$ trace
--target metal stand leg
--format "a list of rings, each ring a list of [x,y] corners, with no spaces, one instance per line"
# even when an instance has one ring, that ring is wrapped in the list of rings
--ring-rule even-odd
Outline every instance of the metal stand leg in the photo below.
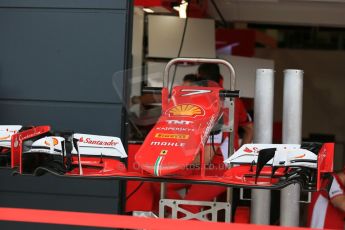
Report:
[[[164,218],[165,216],[165,206],[161,205],[164,199],[165,199],[166,191],[166,185],[163,181],[160,185],[160,195],[159,210],[159,216],[160,218]]]
[[[184,214],[184,218],[180,218],[185,220],[196,219],[204,221],[210,221],[218,222],[218,214],[221,210],[225,212],[225,222],[231,222],[231,207],[230,202],[232,198],[232,192],[231,188],[227,188],[226,192],[227,192],[227,202],[211,202],[201,201],[181,200],[165,199],[166,193],[166,183],[161,183],[160,199],[159,206],[159,218],[165,218],[165,211],[166,207],[169,207],[171,211],[171,219],[178,219],[178,212]],[[205,207],[205,209],[197,213],[192,213],[182,207],[185,205],[189,205]]]
[[[164,218],[164,214],[161,210],[165,210],[165,207],[169,207],[171,210],[173,219],[177,219],[177,213],[180,212],[185,216],[179,219],[188,220],[195,219],[203,221],[210,221],[218,222],[218,214],[221,210],[225,212],[225,222],[230,222],[231,218],[231,207],[230,203],[226,202],[214,202],[198,201],[184,200],[160,199],[160,218]],[[184,205],[200,206],[205,209],[197,213],[193,213],[183,208]]]
[[[283,144],[300,144],[302,140],[302,119],[303,87],[303,70],[289,69],[284,71],[284,87],[283,110]],[[300,210],[299,199],[300,201],[300,188],[299,184],[293,184],[283,189],[281,193],[280,220],[281,226],[299,226]]]
[[[166,194],[166,186],[165,182],[162,182],[161,185],[160,195],[160,199],[164,199]]]
[[[263,143],[267,144],[272,143],[273,129],[273,116],[274,94],[274,71],[271,69],[258,69],[256,72],[255,95],[255,99],[254,108],[255,114],[254,118],[255,122],[254,129],[254,143]],[[252,189],[251,212],[251,223],[255,224],[259,224],[268,225],[270,222],[270,212],[271,194],[269,190]]]

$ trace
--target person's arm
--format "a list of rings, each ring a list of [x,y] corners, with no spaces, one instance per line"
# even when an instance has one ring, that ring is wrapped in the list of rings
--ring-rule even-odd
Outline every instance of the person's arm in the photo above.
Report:
[[[340,210],[345,213],[345,198],[344,183],[345,175],[342,171],[341,173],[333,174],[333,177],[329,186],[328,187],[328,193],[330,200],[331,204],[336,208]]]
[[[345,213],[345,195],[339,195],[337,196],[332,199],[331,200],[331,204],[338,209]]]
[[[243,130],[244,131],[242,140],[241,145],[245,144],[252,143],[253,139],[253,135],[254,131],[252,119],[251,117],[246,110],[244,105],[242,101],[240,99],[236,99],[238,100],[234,103],[237,103],[237,107],[236,108],[238,113],[239,119],[239,128],[240,126]]]
[[[145,94],[141,96],[133,96],[131,99],[132,104],[139,104],[146,105],[154,103],[160,103],[161,101],[161,97],[160,95],[152,94]]]
[[[242,142],[241,144],[243,145],[244,144],[252,143],[253,139],[253,131],[254,133],[253,123],[248,123],[245,125],[241,126],[244,131]]]
[[[208,165],[212,160],[215,154],[211,145],[205,145],[205,161],[204,159],[205,165]],[[193,164],[198,165],[200,165],[200,152],[196,157],[193,162]],[[219,147],[215,147],[217,152],[217,148]]]

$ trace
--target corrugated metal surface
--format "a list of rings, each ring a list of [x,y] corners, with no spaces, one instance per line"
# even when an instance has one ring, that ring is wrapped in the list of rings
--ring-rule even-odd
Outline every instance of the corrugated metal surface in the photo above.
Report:
[[[131,0],[44,0],[0,0],[0,124],[14,124],[33,125],[48,124],[58,130],[73,130],[81,132],[124,137],[124,125],[122,97],[128,80],[121,71],[128,68],[129,63],[131,27]],[[107,213],[117,213],[120,203],[118,198],[121,188],[119,182],[107,180],[68,179],[49,176],[37,178],[27,176],[21,177],[12,177],[9,170],[0,170],[0,206],[100,212]]]

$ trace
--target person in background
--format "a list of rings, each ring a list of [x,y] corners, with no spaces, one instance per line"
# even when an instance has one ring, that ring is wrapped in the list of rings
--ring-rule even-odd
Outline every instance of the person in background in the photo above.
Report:
[[[235,129],[234,127],[235,141],[234,140],[235,146],[233,147],[237,150],[240,146],[244,144],[251,143],[253,139],[253,123],[251,117],[247,112],[243,103],[240,98],[235,98],[235,114],[234,123]],[[219,65],[211,63],[204,63],[199,66],[198,71],[198,81],[206,82],[207,86],[219,87],[223,87],[223,81],[224,83],[223,77],[220,73]],[[241,143],[239,143],[238,129],[240,126],[243,130],[243,137]]]
[[[198,77],[196,74],[189,74],[185,75],[183,79],[182,86],[193,86],[197,85]]]
[[[251,143],[253,138],[253,124],[252,120],[248,114],[242,102],[239,98],[235,98],[234,129],[234,149],[237,150],[240,146],[238,132],[238,128],[242,126],[244,133],[241,145]],[[221,194],[227,190],[224,186],[214,186],[198,184],[192,184],[183,200],[211,201]],[[203,82],[203,86],[215,87],[219,87],[223,88],[223,77],[221,76],[219,66],[216,64],[206,63],[200,65],[198,69],[198,82]],[[213,166],[211,170],[207,170],[208,175],[218,176],[222,176],[226,169],[223,164],[224,159],[220,149],[216,149],[214,152],[211,147],[209,151],[211,154],[211,163]],[[186,206],[188,205],[182,207],[190,212],[195,213],[200,212],[202,207],[200,206]],[[228,133],[223,133],[223,142],[227,142]],[[224,117],[224,121],[229,118]]]
[[[313,194],[311,202],[309,206],[308,221],[308,227],[315,228],[338,229],[344,229],[345,199],[345,166],[342,172],[335,173],[329,174],[321,180],[321,190]]]
[[[131,103],[132,105],[137,104],[147,105],[149,104],[156,103],[160,103],[161,101],[161,95],[147,94],[143,94],[145,95],[137,96],[133,96],[131,99]],[[192,73],[184,76],[182,84],[182,86],[190,86],[197,85],[198,77],[196,74],[192,74]]]
[[[168,184],[166,197],[170,199],[182,199],[188,200],[211,201],[226,190],[226,188],[222,186],[198,185]],[[220,75],[219,66],[215,64],[203,64],[199,66],[197,75],[193,74],[189,74],[184,77],[182,85],[185,86],[197,86],[222,87],[223,81],[223,77]],[[249,143],[252,141],[253,133],[253,126],[252,121],[248,115],[241,100],[237,98],[235,101],[235,115],[234,120],[235,144],[234,148],[238,149],[240,145],[238,134],[238,128],[241,127],[244,129],[242,144]],[[205,161],[206,164],[211,163],[213,167],[207,170],[207,175],[221,176],[226,170],[222,153],[220,149],[214,150],[209,141],[205,149],[209,160]],[[141,96],[135,99],[144,104],[153,100],[147,96]],[[189,211],[195,213],[201,210],[201,206],[184,206]],[[181,197],[177,190],[187,187],[189,188],[184,198]],[[160,187],[158,184],[152,184],[156,195],[159,196]],[[223,134],[223,141],[227,143],[227,134]],[[194,164],[198,164],[197,160]]]

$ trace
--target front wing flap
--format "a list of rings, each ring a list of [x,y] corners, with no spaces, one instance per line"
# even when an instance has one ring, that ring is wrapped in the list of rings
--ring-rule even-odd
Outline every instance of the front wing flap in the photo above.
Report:
[[[13,167],[19,166],[19,173],[26,174],[41,175],[48,172],[60,176],[94,178],[101,178],[125,180],[135,180],[164,182],[179,183],[220,185],[230,187],[252,188],[263,189],[281,189],[291,184],[299,183],[304,191],[314,191],[319,189],[319,182],[323,174],[333,172],[333,160],[334,144],[332,143],[321,145],[317,148],[311,151],[307,149],[302,149],[303,145],[298,149],[288,149],[272,148],[261,149],[257,151],[257,160],[249,163],[236,164],[230,168],[221,176],[200,175],[200,167],[191,169],[194,172],[165,176],[155,176],[143,171],[135,172],[128,171],[119,157],[116,158],[99,155],[91,156],[84,155],[79,158],[73,153],[72,160],[72,167],[66,170],[66,161],[54,161],[54,167],[49,166],[53,164],[47,164],[39,165],[31,171],[23,172],[21,165],[22,155],[22,142],[27,139],[49,132],[50,126],[40,126],[14,135],[12,141],[12,149]],[[306,161],[301,163],[301,159]],[[59,167],[55,166],[59,163]]]

